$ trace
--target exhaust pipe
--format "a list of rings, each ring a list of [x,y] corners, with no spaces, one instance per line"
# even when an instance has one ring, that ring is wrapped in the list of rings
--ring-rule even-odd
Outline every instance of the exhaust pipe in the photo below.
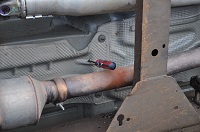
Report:
[[[134,69],[133,65],[131,66],[118,68],[113,71],[108,70],[100,72],[87,74],[78,76],[74,76],[62,79],[62,78],[55,79],[50,81],[39,81],[34,79],[30,77],[24,77],[12,79],[0,80],[0,129],[11,129],[23,126],[31,125],[36,124],[39,120],[43,109],[45,104],[52,103],[56,104],[57,103],[65,101],[66,99],[89,94],[101,91],[109,90],[132,85],[133,81],[133,73]],[[200,48],[199,48],[177,55],[170,57],[168,61],[168,74],[172,74],[195,68],[200,66],[200,58],[198,57],[200,54]]]
[[[119,68],[113,71],[105,71],[83,75],[78,76],[70,77],[63,79],[61,78],[50,81],[39,81],[27,76],[19,78],[12,79],[0,80],[0,129],[13,129],[18,127],[36,124],[39,120],[43,109],[45,104],[52,103],[57,104],[57,103],[65,101],[66,99],[74,97],[107,90],[121,87],[131,85],[133,80],[133,66],[127,67]]]
[[[80,16],[103,14],[116,12],[120,12],[133,11],[135,7],[136,1],[137,0],[44,0],[6,0],[0,3],[0,14],[4,16],[18,15],[18,16],[23,18],[29,16],[36,16],[59,15]],[[200,0],[172,0],[172,4],[171,2],[172,7],[183,6],[198,4],[200,4]],[[1,7],[5,7],[3,8],[1,10]]]

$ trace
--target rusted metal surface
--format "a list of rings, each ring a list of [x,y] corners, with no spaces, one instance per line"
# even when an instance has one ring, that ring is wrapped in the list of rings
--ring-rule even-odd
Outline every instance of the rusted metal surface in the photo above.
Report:
[[[59,82],[58,80],[56,84],[55,83],[51,81],[47,81],[46,83],[47,83],[46,87],[49,94],[48,93],[49,97],[53,99],[50,99],[55,101],[58,95],[57,85],[61,85],[59,96],[61,96],[63,101],[66,97],[68,98],[85,95],[101,91],[104,91],[112,89],[116,89],[121,87],[128,86],[132,85],[133,79],[134,78],[133,73],[134,66],[132,65],[133,66],[122,67],[118,68],[113,71],[107,70],[100,72],[76,76],[69,77],[64,79],[64,81]],[[190,69],[195,68],[200,66],[200,62],[199,57],[194,57],[200,55],[200,48],[198,48],[193,50],[184,52],[181,54],[172,56],[168,59],[167,74],[168,75],[172,75],[176,73],[184,71]],[[152,68],[153,69],[158,70],[160,67],[160,63],[159,65]],[[191,59],[192,61],[189,60]]]
[[[83,75],[71,77],[64,79],[66,83],[68,89],[69,95],[69,97],[72,97],[84,95],[101,91],[122,87],[133,84],[132,83],[133,77],[132,78],[133,70],[133,66],[129,66],[127,67],[117,68],[116,70],[112,71],[108,70],[100,72]]]
[[[58,97],[56,101],[57,102],[62,102],[66,100],[68,95],[68,89],[64,80],[60,78],[55,79],[53,81],[55,82],[58,92]]]
[[[165,0],[139,0],[141,1],[137,1],[136,12],[136,31],[135,52],[135,68],[134,70],[135,74],[134,79],[137,81],[143,80],[148,78],[162,75],[166,75],[167,71],[168,46],[169,40],[169,31],[170,15],[171,3]],[[163,11],[158,11],[161,10]]]
[[[97,92],[102,91],[119,88],[122,87],[132,85],[133,81],[133,71],[134,67],[132,66],[118,68],[113,71],[107,70],[100,72],[82,75],[69,77],[64,79],[54,79],[54,81],[38,81],[30,77],[21,78],[4,80],[0,81],[1,86],[0,89],[0,105],[3,107],[0,107],[0,125],[3,129],[14,128],[20,126],[32,124],[37,122],[39,120],[43,107],[45,103],[58,103],[63,101],[68,98],[85,95]],[[168,64],[168,69],[171,69],[170,75],[177,71],[176,70],[173,62],[176,61],[176,58],[170,57]],[[183,59],[178,59],[178,63],[183,67],[187,67],[187,60]],[[188,58],[193,57],[193,54],[198,54],[199,50],[195,49],[197,50],[189,51],[190,54],[186,53],[182,53],[188,55],[187,59]],[[23,117],[19,120],[18,116],[14,116],[10,113],[17,113]],[[37,121],[30,123],[28,121],[26,122],[23,120],[28,120],[29,118],[33,119]],[[193,64],[196,66],[200,64],[198,60],[199,59],[195,60]],[[7,123],[12,122],[5,127],[4,123],[5,119]],[[163,91],[162,86],[159,90]],[[184,68],[178,71],[186,70]],[[29,114],[28,115],[27,111],[31,113],[33,114]],[[33,118],[33,115],[38,118]],[[18,122],[15,125],[14,122]],[[26,104],[30,101],[31,103]],[[7,104],[10,105],[8,108]],[[174,57],[179,57],[178,55]],[[169,61],[172,59],[174,61]],[[188,65],[190,67],[194,66]],[[7,116],[12,115],[12,117]],[[24,121],[23,123],[19,121]],[[6,116],[7,118],[3,117]]]
[[[136,39],[135,58],[135,82],[140,81],[133,90],[131,95],[127,97],[125,101],[122,105],[111,124],[108,131],[163,131],[174,130],[182,127],[186,127],[200,123],[199,117],[183,94],[175,81],[171,78],[166,76],[161,76],[167,74],[167,58],[169,30],[169,18],[171,5],[169,0],[137,0],[137,5],[136,30],[137,34]],[[121,87],[133,84],[133,66],[129,67],[119,68],[113,71],[106,71],[84,75],[71,77],[64,79],[54,79],[53,81],[43,82],[38,81],[31,78],[23,78],[0,81],[1,86],[0,91],[0,129],[8,129],[37,123],[40,118],[42,110],[45,104],[52,102],[54,103],[61,102],[69,98]],[[174,72],[170,72],[171,75]],[[171,68],[174,63],[172,63]]]
[[[135,72],[133,73],[134,66],[130,66],[117,68],[113,71],[107,70],[99,72],[88,74],[76,76],[69,77],[64,79],[64,81],[61,81],[62,85],[58,82],[55,84],[51,81],[46,81],[49,83],[46,87],[48,92],[54,90],[54,102],[56,97],[57,99],[57,95],[55,92],[57,92],[57,86],[56,84],[63,86],[60,90],[60,94],[62,94],[63,98],[64,99],[68,98],[85,95],[101,91],[104,91],[132,85],[133,80],[134,78],[133,74],[135,74]],[[200,60],[198,56],[200,55],[200,48],[184,52],[181,54],[172,56],[168,59],[167,74],[168,75],[172,75],[179,72],[183,72],[183,71],[198,67],[200,66]],[[159,71],[161,64],[157,64],[159,65],[152,67],[152,71],[153,70],[157,72]],[[158,58],[154,57],[152,58],[155,59],[159,62]],[[152,65],[157,65],[153,62],[150,63],[153,63]],[[167,52],[164,50],[160,50],[165,52]],[[166,63],[166,57],[165,59],[164,57],[165,61]],[[160,54],[164,54],[162,53],[160,52]],[[62,83],[64,82],[67,84]],[[145,67],[141,68],[142,69]]]
[[[136,9],[135,14],[136,12],[135,23],[135,32],[137,31],[137,33],[135,33],[135,41],[134,54],[134,74],[132,76],[134,75],[134,79],[133,84],[134,86],[139,80],[140,82],[140,80],[141,74],[140,76],[141,70],[140,72],[141,66],[141,56],[142,44],[141,46],[142,40],[142,26],[143,18],[142,20],[143,12],[144,11],[140,11],[143,9],[143,4],[140,2],[136,2]]]
[[[46,103],[48,104],[56,101],[57,100],[59,95],[58,94],[58,90],[56,84],[52,81],[44,81],[43,84],[45,86],[47,94],[47,102]]]
[[[199,124],[200,122],[198,115],[189,102],[186,97],[181,90],[176,81],[172,78],[167,76],[168,47],[169,35],[170,5],[170,1],[166,0],[136,0],[136,33],[137,35],[136,39],[135,54],[136,60],[135,58],[134,79],[135,79],[134,84],[136,84],[131,93],[124,101],[108,129],[108,131],[113,131],[117,132],[126,131],[138,131],[147,132],[168,131],[175,130],[181,128]]]
[[[187,127],[199,124],[200,122],[198,115],[174,79],[170,77],[165,76],[161,76],[142,81],[136,84],[136,85],[130,96],[127,97],[113,120],[107,132],[113,131],[118,132],[124,131],[145,132],[151,132],[168,131],[175,130],[180,128]],[[123,123],[120,127],[118,118],[121,114],[125,117],[121,122]]]

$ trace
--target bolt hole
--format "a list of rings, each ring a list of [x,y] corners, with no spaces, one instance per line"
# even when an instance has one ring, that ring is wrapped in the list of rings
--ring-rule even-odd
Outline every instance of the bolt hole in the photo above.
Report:
[[[126,121],[130,121],[130,117],[129,119],[128,117]]]
[[[121,114],[117,117],[118,123],[119,121],[119,126],[122,126],[124,118],[124,116],[125,115]]]
[[[9,15],[10,11],[10,7],[5,5],[3,6],[1,6],[0,9],[0,14],[5,15]]]
[[[164,43],[162,47],[165,48],[166,46]]]
[[[157,56],[158,54],[158,50],[156,49],[155,48],[152,52],[152,56]]]
[[[178,109],[178,106],[175,106],[174,109]]]

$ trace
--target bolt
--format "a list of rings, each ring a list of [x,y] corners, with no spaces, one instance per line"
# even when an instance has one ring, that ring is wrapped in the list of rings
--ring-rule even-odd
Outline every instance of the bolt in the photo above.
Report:
[[[59,103],[57,103],[56,106],[60,108],[64,111],[65,109],[63,105],[63,102]]]
[[[101,35],[98,37],[98,41],[101,43],[105,42],[106,38],[106,36],[105,35]]]
[[[100,98],[102,96],[102,92],[97,92],[99,93],[95,93],[95,97],[98,98]]]

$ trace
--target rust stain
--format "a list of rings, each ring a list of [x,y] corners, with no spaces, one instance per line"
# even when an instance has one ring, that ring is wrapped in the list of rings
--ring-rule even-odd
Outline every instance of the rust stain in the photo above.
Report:
[[[67,95],[68,91],[65,81],[62,79],[58,79],[60,78],[52,80],[54,81],[57,87],[58,91],[58,100],[56,101],[61,102],[62,102],[66,100],[67,99]]]
[[[124,67],[115,69],[114,71],[106,70],[101,72],[88,74],[79,76],[69,77],[65,79],[64,79],[68,88],[68,91],[69,97],[79,96],[88,94],[96,92],[108,90],[117,88],[129,85],[131,85],[133,80],[133,66],[127,66],[129,67]]]

